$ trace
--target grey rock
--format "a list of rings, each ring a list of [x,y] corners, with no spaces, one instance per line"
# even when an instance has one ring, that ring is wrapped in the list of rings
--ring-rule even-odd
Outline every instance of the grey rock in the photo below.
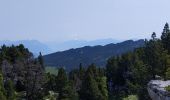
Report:
[[[160,80],[151,80],[148,84],[148,88],[147,86],[148,92],[152,100],[170,100],[170,92],[166,91],[165,87],[169,86],[170,84],[170,80],[166,81]]]

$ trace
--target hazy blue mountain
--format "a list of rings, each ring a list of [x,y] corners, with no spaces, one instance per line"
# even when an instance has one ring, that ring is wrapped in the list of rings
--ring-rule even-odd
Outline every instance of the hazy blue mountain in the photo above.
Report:
[[[44,55],[58,51],[62,51],[67,50],[73,48],[77,48],[85,46],[103,45],[110,43],[117,43],[118,41],[119,40],[107,39],[102,39],[100,40],[87,41],[79,40],[72,40],[64,42],[45,42],[43,43],[36,40],[26,40],[12,41],[8,40],[0,41],[0,45],[1,45],[5,44],[9,46],[13,44],[15,45],[24,44],[24,46],[28,48],[31,52],[33,52],[36,57],[39,53],[40,52],[42,52],[43,56]]]
[[[0,41],[0,45],[3,45],[4,44],[9,46],[13,44],[13,45],[17,45],[22,44],[32,52],[34,52],[32,53],[36,56],[40,53],[38,52],[42,52],[42,54],[47,54],[51,52],[52,52],[50,48],[46,45],[36,40],[27,40],[13,41],[6,40],[4,41]]]
[[[56,52],[57,51],[62,51],[67,50],[73,48],[79,48],[85,46],[90,46],[101,45],[105,45],[111,43],[116,43],[120,42],[120,40],[108,39],[101,39],[97,40],[90,41],[80,40],[72,40],[64,42],[58,42],[60,43],[56,42],[47,42],[46,45],[48,45],[52,50],[52,51]]]
[[[112,43],[107,45],[101,46],[102,45],[94,46],[86,46],[81,48],[66,50],[67,51],[58,52],[47,55],[44,56],[44,59],[46,66],[55,66],[64,67],[68,70],[70,70],[77,67],[81,63],[85,66],[86,66],[92,63],[96,64],[96,65],[101,67],[105,66],[107,59],[113,56],[121,55],[122,54],[127,52],[132,51],[136,48],[140,47],[144,45],[144,40],[132,41],[134,40],[129,40],[120,43],[114,44]]]

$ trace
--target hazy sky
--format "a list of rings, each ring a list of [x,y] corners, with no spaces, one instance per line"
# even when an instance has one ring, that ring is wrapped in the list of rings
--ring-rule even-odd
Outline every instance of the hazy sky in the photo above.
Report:
[[[0,40],[14,40],[35,39],[41,41],[59,41],[76,40],[74,39],[83,40],[91,40],[107,38],[111,38],[119,40],[125,39],[150,37],[150,34],[154,31],[160,34],[165,23],[170,21],[170,0],[0,0]]]

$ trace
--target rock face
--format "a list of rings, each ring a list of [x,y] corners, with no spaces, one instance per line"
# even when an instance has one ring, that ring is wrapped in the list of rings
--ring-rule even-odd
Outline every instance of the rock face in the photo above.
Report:
[[[149,82],[148,85],[148,89],[147,87],[148,91],[148,92],[152,100],[170,100],[170,92],[166,91],[165,88],[166,87],[170,85],[170,80],[168,81],[157,80],[153,80]]]

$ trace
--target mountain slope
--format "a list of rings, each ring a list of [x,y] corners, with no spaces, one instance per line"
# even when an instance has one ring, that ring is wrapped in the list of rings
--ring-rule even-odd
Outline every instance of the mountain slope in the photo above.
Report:
[[[114,44],[110,44],[103,46],[99,46],[101,45],[90,47],[92,46],[87,46],[80,48],[67,50],[62,52],[58,52],[47,55],[44,56],[44,59],[46,66],[60,66],[64,67],[68,70],[75,68],[81,63],[85,66],[89,65],[89,64],[93,63],[100,67],[105,66],[107,59],[113,56],[121,55],[121,54],[134,50],[136,48],[140,47],[144,45],[144,40],[132,41],[134,40],[129,40],[120,43]]]
[[[101,39],[89,41],[83,40],[71,40],[63,42],[53,42],[55,41],[51,42],[46,42],[45,44],[49,46],[54,52],[63,51],[67,50],[71,48],[78,48],[86,46],[90,46],[101,45],[105,45],[111,43],[117,43],[122,40],[117,40],[109,38],[107,39]]]

